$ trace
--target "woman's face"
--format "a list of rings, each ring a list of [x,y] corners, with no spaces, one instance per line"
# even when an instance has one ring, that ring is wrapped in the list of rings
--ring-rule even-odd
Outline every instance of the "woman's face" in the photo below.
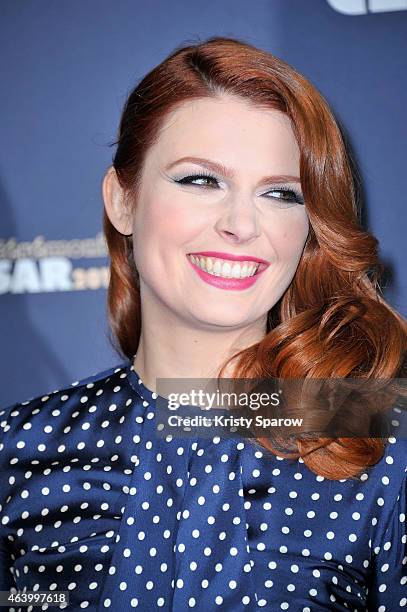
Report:
[[[167,116],[157,141],[147,152],[142,173],[141,186],[133,223],[133,242],[135,262],[140,276],[142,308],[162,316],[162,323],[170,312],[185,322],[205,329],[245,327],[264,317],[286,290],[294,275],[307,237],[309,226],[306,208],[302,203],[299,176],[299,150],[288,118],[279,111],[261,109],[236,98],[225,96],[221,98],[204,98],[184,103]],[[238,264],[234,256],[250,262],[252,258],[266,262],[253,277],[247,278],[257,264],[252,261],[250,265]],[[190,254],[209,253],[218,254],[209,258],[202,255],[191,259]]]

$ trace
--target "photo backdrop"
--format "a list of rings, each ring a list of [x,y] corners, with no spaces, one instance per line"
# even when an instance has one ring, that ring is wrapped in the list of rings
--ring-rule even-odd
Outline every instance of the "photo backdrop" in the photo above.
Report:
[[[0,237],[0,271],[1,407],[58,389],[76,380],[113,366],[121,361],[108,342],[106,308],[107,257],[102,232],[101,180],[111,160],[121,110],[130,89],[150,70],[178,46],[217,35],[236,37],[269,51],[295,66],[318,88],[330,104],[343,127],[362,178],[365,203],[363,222],[380,240],[382,257],[387,269],[385,297],[405,315],[407,299],[407,272],[404,266],[406,170],[405,143],[407,139],[406,110],[407,0],[208,0],[204,2],[186,0],[2,0],[0,25],[1,107],[0,188],[1,210]]]

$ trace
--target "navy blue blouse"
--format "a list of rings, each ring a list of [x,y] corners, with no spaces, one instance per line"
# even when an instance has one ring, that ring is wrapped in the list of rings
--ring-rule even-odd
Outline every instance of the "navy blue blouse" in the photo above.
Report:
[[[155,431],[155,394],[145,387],[129,361],[59,390],[0,410],[0,422],[3,432],[0,438],[0,589],[69,591],[69,610],[161,610],[181,612],[191,609],[207,612],[217,610],[236,612],[255,610],[315,612],[322,610],[393,612],[407,607],[406,502],[407,440],[390,436],[383,458],[356,479],[330,480],[313,474],[301,460],[284,459],[239,438],[160,438]],[[16,606],[9,610],[33,610]]]

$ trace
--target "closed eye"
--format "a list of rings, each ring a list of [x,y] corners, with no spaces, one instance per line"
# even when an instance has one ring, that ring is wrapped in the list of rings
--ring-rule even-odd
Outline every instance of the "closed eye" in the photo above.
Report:
[[[266,192],[266,193],[262,195],[270,199],[277,200],[288,203],[297,203],[303,205],[305,202],[303,197],[300,192],[287,186],[280,186]],[[207,189],[215,189],[219,187],[219,182],[217,178],[210,174],[202,173],[201,174],[189,175],[174,180],[178,183],[184,185],[190,185]],[[277,192],[280,196],[278,197],[268,196],[268,194]]]

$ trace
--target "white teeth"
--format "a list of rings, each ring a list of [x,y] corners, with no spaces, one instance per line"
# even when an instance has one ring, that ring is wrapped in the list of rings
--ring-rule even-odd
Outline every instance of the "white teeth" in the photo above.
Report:
[[[213,268],[212,273],[219,276],[221,275],[221,263],[218,261],[216,261]],[[205,270],[205,266],[200,266],[204,268]]]
[[[233,268],[232,269],[232,276],[235,278],[240,278],[241,270],[241,268],[239,264],[234,264]]]
[[[221,271],[223,276],[230,277],[232,268],[230,264],[226,262],[225,262],[222,267],[222,269]]]
[[[253,262],[231,262],[210,257],[189,255],[193,263],[205,271],[216,276],[227,278],[245,278],[254,275],[260,265]]]

